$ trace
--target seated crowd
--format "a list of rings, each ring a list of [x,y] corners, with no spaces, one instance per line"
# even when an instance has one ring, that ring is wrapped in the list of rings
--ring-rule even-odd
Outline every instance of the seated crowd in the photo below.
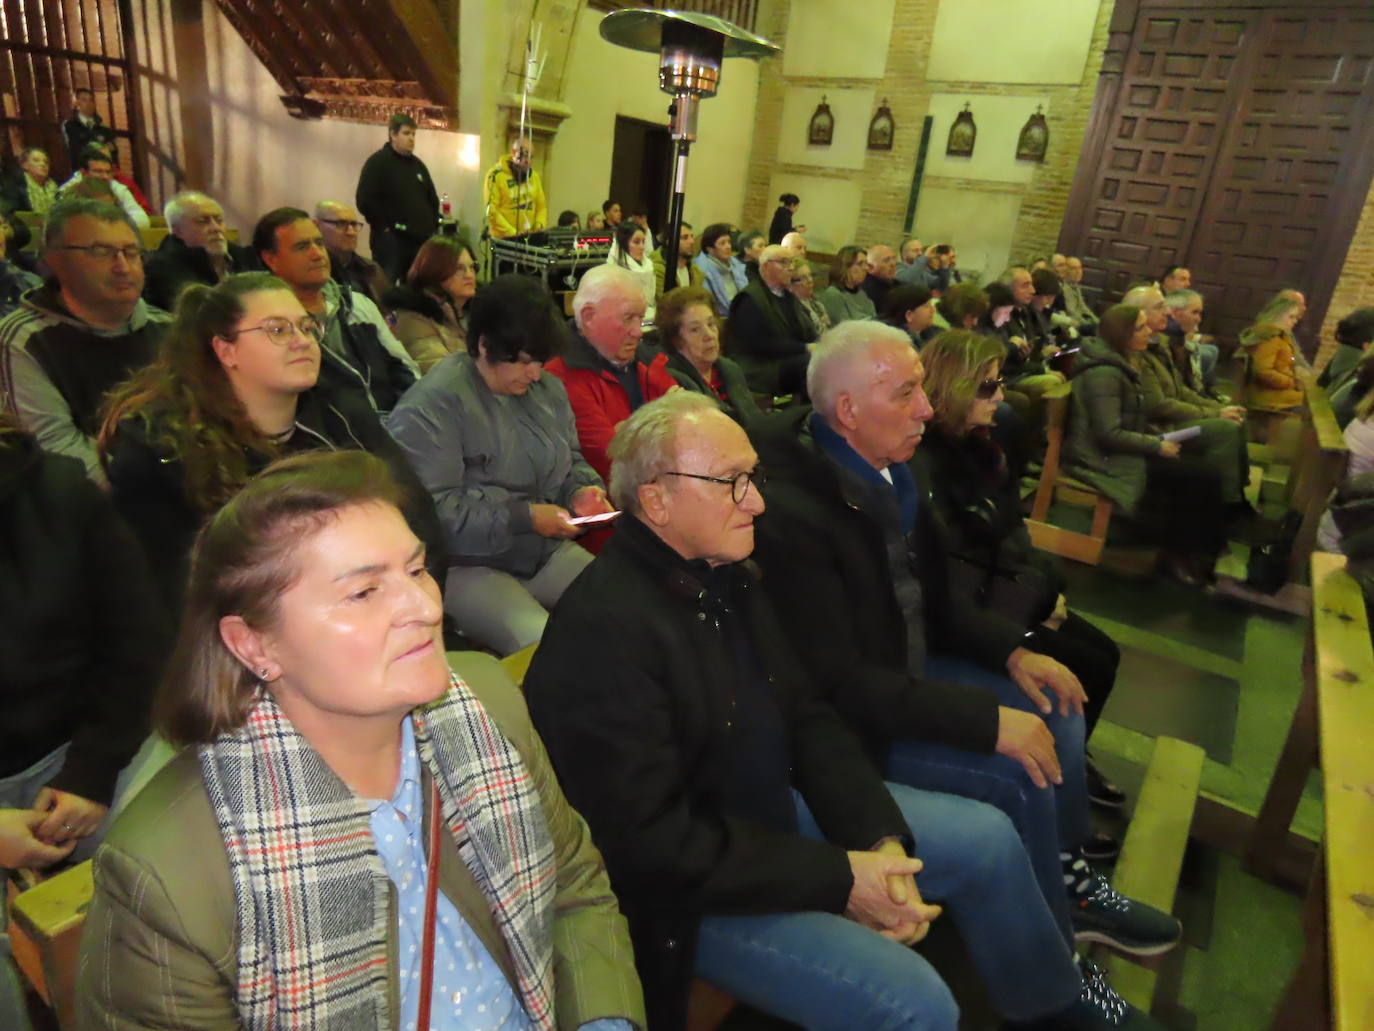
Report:
[[[477,253],[456,235],[417,241],[393,276],[357,250],[362,215],[343,200],[267,211],[239,247],[215,197],[189,190],[166,203],[167,238],[145,256],[135,194],[114,175],[108,141],[78,152],[90,195],[53,185],[44,153],[26,150],[10,206],[41,213],[41,281],[0,256],[0,512],[6,536],[7,725],[0,736],[0,870],[94,855],[95,892],[83,938],[77,1002],[83,1027],[294,1026],[681,1029],[693,977],[801,1027],[956,1029],[959,1007],[917,945],[942,915],[955,926],[993,1008],[1010,1027],[1066,1030],[1159,1027],[1120,998],[1078,943],[1155,956],[1180,941],[1176,918],[1116,892],[1093,864],[1115,859],[1119,843],[1092,830],[1089,807],[1122,808],[1126,796],[1097,770],[1086,747],[1117,679],[1117,644],[1071,607],[1058,565],[1031,545],[1020,500],[1048,395],[1073,385],[1064,462],[1160,545],[1164,571],[1202,587],[1227,539],[1264,530],[1246,499],[1246,410],[1217,392],[1217,346],[1199,333],[1205,302],[1179,267],[1099,311],[1083,296],[1083,260],[1055,253],[981,286],[964,279],[951,244],[842,246],[818,291],[794,194],[785,194],[768,232],[683,225],[672,281],[643,213],[602,206],[616,246],[575,288],[570,324],[538,279],[510,274],[479,285]],[[1241,336],[1251,404],[1286,410],[1303,404],[1302,295],[1284,290]],[[1342,322],[1332,391],[1345,390],[1371,467],[1374,318],[1366,308]],[[150,727],[177,754],[135,794],[122,774]],[[444,654],[456,639],[503,657],[537,644],[522,693],[489,654]],[[8,956],[0,953],[0,1024],[23,1026]]]

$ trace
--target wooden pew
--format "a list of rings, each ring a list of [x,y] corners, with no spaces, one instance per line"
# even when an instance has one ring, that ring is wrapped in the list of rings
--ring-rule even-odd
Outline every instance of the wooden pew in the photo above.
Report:
[[[1317,385],[1314,375],[1304,382],[1307,401],[1298,455],[1290,485],[1290,505],[1303,513],[1303,521],[1293,549],[1289,580],[1296,583],[1304,579],[1315,544],[1318,527],[1332,492],[1345,477],[1349,455],[1343,435],[1325,390]]]
[[[1047,446],[1030,518],[1025,522],[1033,544],[1042,550],[1091,565],[1100,563],[1113,507],[1111,500],[1088,484],[1064,474],[1061,470],[1061,453],[1071,398],[1071,383],[1066,383],[1045,392]],[[1091,507],[1093,514],[1090,532],[1086,535],[1047,523],[1050,507],[1056,499]]]
[[[1324,792],[1324,843],[1308,894],[1304,920],[1307,942],[1304,958],[1270,1026],[1274,1030],[1328,1025],[1336,1031],[1369,1031],[1374,1022],[1374,861],[1374,754],[1367,741],[1374,724],[1374,652],[1364,597],[1357,582],[1345,571],[1345,556],[1317,553],[1311,557],[1313,604],[1310,646],[1302,697],[1251,840],[1250,865],[1264,873],[1287,830],[1310,769],[1320,759]],[[1331,1019],[1318,1024],[1324,1011]]]
[[[1162,736],[1157,741],[1112,880],[1114,888],[1123,894],[1167,912],[1172,910],[1197,799],[1205,755],[1197,745]],[[1113,988],[1130,1003],[1148,1014],[1151,1008],[1156,987],[1159,957],[1140,959],[1112,953],[1105,959]]]

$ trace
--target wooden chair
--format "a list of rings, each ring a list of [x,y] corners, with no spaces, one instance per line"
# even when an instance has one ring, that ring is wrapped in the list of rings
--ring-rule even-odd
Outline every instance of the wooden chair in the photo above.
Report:
[[[1090,565],[1097,565],[1100,561],[1113,508],[1111,500],[1091,485],[1061,472],[1061,453],[1071,396],[1071,384],[1067,383],[1044,393],[1047,447],[1030,518],[1026,524],[1034,545],[1043,550]],[[1055,499],[1093,508],[1091,530],[1087,535],[1047,523],[1050,508]]]
[[[74,1017],[75,987],[81,931],[93,891],[92,864],[89,860],[42,879],[27,871],[19,871],[10,884],[9,932],[16,965],[38,994],[55,1011],[60,1029],[66,1031],[76,1026]]]
[[[1295,419],[1300,417],[1300,413],[1290,409],[1277,408],[1253,403],[1252,356],[1248,348],[1239,348],[1236,354],[1237,369],[1236,396],[1232,403],[1244,406],[1247,412],[1247,427],[1257,443],[1269,445],[1275,443],[1285,425]]]

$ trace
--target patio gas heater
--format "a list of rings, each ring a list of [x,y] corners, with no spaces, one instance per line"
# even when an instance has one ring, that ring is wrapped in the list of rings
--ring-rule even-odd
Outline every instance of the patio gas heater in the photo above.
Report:
[[[674,98],[668,109],[673,142],[672,189],[666,238],[662,243],[665,262],[665,292],[676,285],[679,240],[682,221],[688,153],[696,133],[699,100],[715,96],[720,79],[722,60],[727,57],[758,59],[780,53],[779,46],[716,16],[693,12],[637,8],[620,10],[607,15],[600,24],[600,33],[608,42],[634,50],[660,54],[659,87]]]

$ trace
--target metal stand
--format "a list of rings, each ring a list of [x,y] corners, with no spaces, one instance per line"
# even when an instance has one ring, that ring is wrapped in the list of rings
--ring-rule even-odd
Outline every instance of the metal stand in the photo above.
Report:
[[[664,258],[664,279],[663,288],[666,293],[677,286],[677,264],[684,210],[686,176],[689,151],[694,137],[697,97],[687,94],[679,94],[668,110],[672,129],[673,147],[673,177],[666,237],[662,243]]]

